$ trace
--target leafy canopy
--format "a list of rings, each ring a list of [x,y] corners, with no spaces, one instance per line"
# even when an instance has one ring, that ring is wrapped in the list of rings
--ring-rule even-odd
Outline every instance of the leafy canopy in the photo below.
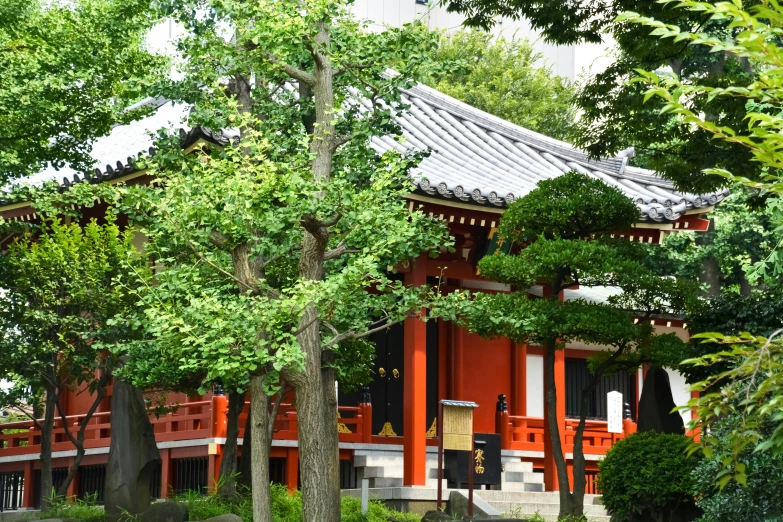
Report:
[[[127,110],[130,104],[140,99],[148,82],[163,70],[165,60],[148,52],[144,42],[147,32],[156,21],[149,0],[119,0],[33,1],[0,0],[0,183],[37,173],[50,163],[57,168],[67,165],[77,170],[88,172],[94,165],[89,153],[94,138],[108,134],[114,124],[131,122],[146,112],[142,106]]]
[[[401,320],[430,300],[426,290],[405,289],[386,269],[448,244],[445,224],[407,207],[405,197],[413,189],[407,174],[422,156],[393,153],[379,155],[368,145],[370,136],[401,134],[392,116],[402,109],[400,92],[417,66],[414,59],[402,69],[403,75],[388,75],[383,65],[399,54],[414,55],[437,45],[437,36],[408,27],[377,33],[363,31],[338,2],[310,2],[303,12],[286,2],[171,2],[167,9],[191,31],[179,42],[184,77],[161,86],[161,91],[194,105],[190,123],[240,130],[240,140],[184,156],[175,138],[162,140],[161,149],[147,165],[162,184],[127,189],[121,207],[148,237],[148,250],[162,266],[153,285],[139,287],[144,327],[153,333],[161,358],[189,372],[202,373],[206,382],[240,382],[249,375],[263,375],[271,393],[281,380],[306,379],[301,337],[310,328],[324,353],[322,360],[350,384],[367,380],[372,353],[364,339],[370,331]],[[332,100],[312,80],[328,59],[333,73]],[[149,351],[134,346],[135,367],[153,376]],[[331,141],[332,166],[316,173],[320,144]],[[317,277],[305,277],[301,269],[314,259],[322,264]],[[326,27],[330,30],[329,46],[312,41]],[[313,234],[321,241],[316,250],[303,246]],[[231,27],[232,39],[223,38],[217,27]],[[304,316],[316,309],[317,319],[305,320]],[[326,135],[320,134],[327,125],[333,129]]]
[[[100,369],[109,376],[115,364],[111,351],[117,343],[125,342],[130,332],[123,324],[112,323],[114,318],[126,312],[134,303],[127,297],[126,286],[134,277],[133,272],[141,274],[147,270],[142,256],[132,244],[134,233],[130,230],[122,231],[108,215],[108,224],[100,225],[92,221],[83,226],[76,223],[67,224],[55,219],[45,223],[35,232],[30,231],[12,240],[0,262],[0,286],[3,290],[0,301],[0,369],[13,386],[0,394],[0,401],[9,406],[36,401],[44,390],[59,394],[63,390],[85,387],[92,392],[108,383],[95,370]]]
[[[555,75],[529,41],[515,38],[495,38],[487,32],[462,30],[448,35],[443,35],[439,45],[433,54],[434,67],[432,71],[424,71],[417,79],[441,92],[510,122],[555,138],[568,140],[572,137],[576,116],[574,101],[576,94],[575,87],[566,79]]]
[[[763,1],[746,9],[739,2],[722,2],[714,4],[692,0],[678,2],[678,9],[724,25],[732,30],[733,38],[718,37],[704,32],[684,30],[680,27],[634,13],[623,16],[641,27],[652,27],[654,36],[692,46],[701,46],[752,64],[759,71],[753,81],[746,84],[715,87],[705,82],[686,83],[676,75],[639,71],[639,83],[646,86],[646,97],[663,100],[665,111],[675,115],[684,123],[703,130],[720,141],[736,145],[747,151],[764,175],[758,179],[750,179],[740,171],[718,167],[704,171],[765,192],[769,195],[767,209],[779,232],[782,220],[780,211],[783,182],[780,175],[783,158],[780,147],[783,124],[779,108],[783,94],[779,39],[779,27],[783,19],[783,8],[775,1]],[[727,435],[734,450],[726,465],[736,462],[743,448],[755,447],[756,451],[769,450],[779,454],[783,448],[783,419],[780,414],[783,397],[781,393],[781,349],[778,330],[767,338],[746,332],[734,335],[707,332],[693,337],[725,345],[724,349],[685,362],[704,369],[719,368],[706,379],[694,385],[694,389],[705,392],[700,398],[691,401],[703,425],[708,428],[725,415],[735,413],[741,416],[742,424]],[[740,100],[743,105],[742,125],[728,125],[707,117],[693,106],[689,100],[700,97],[718,100]],[[768,283],[777,284],[783,272],[780,247],[776,249],[755,268],[756,274],[766,274]],[[743,472],[735,467],[726,469],[721,478],[743,480]],[[703,443],[705,453],[710,453],[715,441],[705,436]],[[760,432],[760,426],[770,425],[771,434]]]

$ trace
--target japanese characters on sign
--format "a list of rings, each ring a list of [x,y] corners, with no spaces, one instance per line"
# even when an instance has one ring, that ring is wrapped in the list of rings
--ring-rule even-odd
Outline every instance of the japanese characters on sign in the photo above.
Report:
[[[623,433],[623,426],[622,422],[623,418],[623,396],[621,392],[614,391],[607,393],[607,407],[608,433]]]

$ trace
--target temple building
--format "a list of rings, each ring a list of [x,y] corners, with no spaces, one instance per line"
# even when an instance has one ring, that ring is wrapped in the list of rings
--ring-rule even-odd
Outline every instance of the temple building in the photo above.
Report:
[[[553,475],[543,473],[552,457],[550,443],[544,439],[543,349],[502,339],[485,340],[449,322],[409,320],[373,337],[377,350],[372,383],[357,391],[338,390],[342,488],[355,489],[363,476],[381,495],[409,486],[433,487],[436,483],[437,405],[442,398],[478,403],[474,418],[475,433],[499,434],[504,468],[501,489],[515,491],[554,491],[558,485]],[[596,162],[570,145],[508,123],[420,84],[404,93],[411,109],[397,118],[408,139],[374,138],[371,145],[378,151],[410,148],[433,151],[412,174],[416,189],[408,197],[410,207],[445,220],[455,240],[455,253],[412,260],[397,271],[408,286],[424,285],[443,275],[445,287],[506,292],[510,287],[485,280],[476,271],[479,259],[501,247],[495,234],[506,206],[535,188],[536,183],[573,170],[601,180],[625,193],[639,207],[641,220],[628,230],[616,230],[616,236],[637,242],[656,243],[669,233],[706,231],[709,222],[703,216],[728,194],[724,191],[698,195],[680,193],[654,173],[628,165],[632,150]],[[174,413],[152,420],[163,460],[152,493],[160,499],[188,489],[207,488],[219,467],[225,435],[226,397],[217,393],[193,397],[171,394],[168,402],[182,404]],[[148,100],[155,112],[142,120],[116,128],[95,143],[92,154],[100,168],[87,178],[66,170],[47,171],[31,179],[35,183],[58,176],[66,189],[74,183],[148,183],[149,174],[135,169],[129,158],[149,149],[152,144],[149,133],[163,127],[178,127],[189,109],[164,99]],[[598,460],[615,441],[635,431],[636,412],[645,369],[632,376],[626,373],[606,376],[595,394],[585,434],[585,450],[588,460],[588,492],[593,493]],[[2,508],[33,507],[38,500],[40,438],[30,422],[0,424],[0,484],[16,484],[13,494],[5,493]],[[570,458],[582,384],[588,375],[586,357],[603,347],[572,343],[557,354],[558,417],[565,455]],[[87,455],[69,493],[83,497],[90,494],[101,496],[111,433],[109,420],[110,396],[87,426]],[[272,454],[272,479],[296,489],[298,482],[297,415],[292,404],[283,404],[278,415]],[[610,391],[622,392],[626,412],[623,433],[608,432],[606,394]],[[55,484],[76,452],[56,426],[54,448]],[[195,129],[182,132],[182,146],[189,150],[206,143],[225,144],[230,135]],[[28,203],[0,204],[0,215],[7,220],[35,221],[37,217]],[[76,425],[92,400],[84,394],[70,393],[67,399],[68,421]],[[564,298],[603,301],[617,288],[584,288],[565,292]],[[663,317],[653,320],[656,330],[688,337],[682,319]],[[685,404],[690,397],[681,375],[669,372],[676,404]],[[541,287],[532,287],[529,293],[541,295]],[[248,407],[239,422],[243,427]]]

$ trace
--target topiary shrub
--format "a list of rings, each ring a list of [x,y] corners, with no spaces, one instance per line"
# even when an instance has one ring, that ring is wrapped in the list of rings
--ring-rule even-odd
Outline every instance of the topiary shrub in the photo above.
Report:
[[[694,484],[692,473],[698,462],[697,455],[687,456],[689,439],[682,435],[645,432],[632,435],[616,443],[599,463],[598,486],[602,494],[603,504],[614,522],[692,521],[699,517],[693,496]]]

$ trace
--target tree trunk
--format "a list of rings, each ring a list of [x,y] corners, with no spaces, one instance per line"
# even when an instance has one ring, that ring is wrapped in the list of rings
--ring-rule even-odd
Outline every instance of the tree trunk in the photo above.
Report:
[[[111,373],[105,370],[100,370],[103,372],[99,380],[93,402],[81,421],[79,428],[75,436],[73,435],[72,427],[68,425],[67,414],[63,409],[58,395],[55,402],[56,408],[59,412],[65,434],[76,449],[76,454],[66,477],[57,490],[56,495],[59,499],[67,496],[67,491],[75,477],[85,454],[84,440],[87,426],[103,400],[105,396],[105,387],[109,380]]]
[[[51,504],[53,490],[52,469],[52,434],[54,422],[56,403],[56,390],[54,386],[47,385],[44,410],[44,421],[41,426],[41,455],[40,453],[41,467],[40,496],[41,510],[45,511],[49,509]]]
[[[561,446],[559,428],[557,420],[557,391],[555,381],[555,362],[556,340],[551,340],[546,343],[545,371],[546,391],[545,401],[548,414],[551,441],[558,478],[560,504],[559,515],[560,519],[574,514],[574,500],[570,490],[566,460]]]
[[[584,512],[584,500],[586,485],[585,469],[586,465],[583,448],[583,438],[586,422],[586,416],[589,405],[590,396],[595,386],[590,386],[582,391],[580,406],[580,417],[574,439],[573,458],[573,484],[572,503],[571,507],[573,516],[582,516]],[[594,376],[593,381],[598,380]]]
[[[340,522],[339,449],[337,426],[337,402],[334,384],[334,370],[324,364],[318,310],[312,306],[307,308],[300,322],[299,343],[305,355],[305,369],[291,384],[295,387],[299,422],[299,444],[304,522]],[[334,70],[329,58],[330,40],[329,27],[322,22],[313,42],[314,78],[312,89],[316,123],[310,143],[310,150],[313,155],[312,173],[315,180],[328,180],[331,175],[335,130],[333,120],[334,103],[333,80]],[[329,240],[328,225],[318,220],[316,216],[303,216],[302,224],[306,231],[303,240],[298,271],[302,280],[322,280],[324,275],[324,256]]]
[[[717,259],[711,255],[707,255],[702,262],[702,272],[699,277],[700,282],[707,285],[706,296],[711,297],[716,297],[720,296],[720,280],[721,274],[719,265]]]
[[[274,418],[270,418],[269,407],[270,399],[264,390],[264,377],[253,375],[251,379],[250,392],[251,396],[250,417],[253,423],[250,434],[245,433],[245,441],[252,440],[252,450],[249,455],[245,455],[243,450],[243,461],[250,456],[250,479],[252,495],[253,522],[271,522],[271,493],[269,477],[270,473],[269,458],[272,439],[272,430],[274,423]]]
[[[702,260],[702,272],[699,277],[700,282],[707,285],[706,297],[716,297],[720,295],[721,285],[721,276],[720,267],[717,259],[711,251],[711,247],[714,241],[714,220],[710,220],[707,232],[704,234],[699,234],[696,239],[696,244],[708,252]]]
[[[223,458],[219,472],[220,479],[217,494],[221,497],[230,499],[237,496],[236,482],[237,462],[237,441],[239,433],[239,417],[244,407],[245,397],[245,393],[234,392],[230,392],[228,396],[227,429],[226,442],[224,446]]]
[[[740,284],[740,295],[745,296],[751,296],[753,288],[747,278],[745,272],[741,267],[737,271],[737,276],[739,280]]]
[[[309,377],[305,384],[296,388],[299,443],[304,522],[340,522],[339,454],[339,446],[337,426],[337,404],[334,382],[334,370],[329,367],[321,367],[320,358],[317,354],[307,353],[307,362]]]
[[[238,483],[239,489],[251,491],[252,487],[252,431],[253,418],[252,395],[251,398],[251,407],[246,420],[242,449],[242,457],[240,461]]]

